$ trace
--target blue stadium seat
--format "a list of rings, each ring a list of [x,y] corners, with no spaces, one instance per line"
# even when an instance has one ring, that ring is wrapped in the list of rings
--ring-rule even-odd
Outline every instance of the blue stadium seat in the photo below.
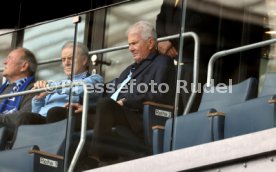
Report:
[[[62,155],[64,151],[64,142],[66,135],[67,124],[67,120],[66,119],[61,121],[53,123],[48,124],[34,125],[23,125],[19,126],[17,132],[15,141],[12,147],[12,149],[30,145],[36,145],[40,148],[38,149],[54,154],[58,154]]]
[[[171,150],[169,149],[175,150],[188,147],[197,145],[214,141],[219,140],[223,138],[224,117],[224,113],[217,112],[213,109],[208,110],[204,110],[187,115],[176,117],[175,122],[172,118],[167,121],[165,127],[164,139],[163,152],[167,152]],[[173,131],[173,137],[172,141],[169,140]],[[174,122],[174,124],[174,129],[172,126]]]
[[[256,78],[251,77],[237,84],[231,86],[227,88],[233,90],[230,92],[226,91],[225,93],[218,92],[216,88],[218,87],[209,87],[204,89],[209,90],[214,90],[214,92],[203,92],[203,93],[200,105],[198,111],[206,109],[213,108],[219,111],[223,111],[223,108],[229,106],[229,105],[238,104],[248,100],[256,97],[257,95],[258,82],[257,82]]]
[[[225,110],[225,115],[224,138],[228,138],[241,135],[259,131],[275,127],[276,125],[276,105],[275,107],[276,100],[276,96],[264,96],[262,97],[250,100],[246,102],[242,103],[229,107]]]
[[[268,95],[272,95],[276,94],[276,73],[274,72],[270,72],[272,73],[266,73],[264,82],[262,88],[261,92],[259,93],[258,97],[260,97]]]
[[[148,146],[152,147],[152,141],[153,133],[152,127],[158,125],[164,125],[167,119],[168,119],[172,118],[173,114],[174,107],[173,106],[156,103],[150,102],[146,102],[144,103],[143,116],[145,142]]]
[[[40,166],[42,165],[46,168],[49,168],[49,162],[53,162],[53,164],[57,164],[59,168],[63,168],[62,162],[64,151],[66,133],[67,125],[67,119],[54,123],[38,125],[25,125],[19,126],[17,133],[16,138],[11,150],[0,151],[0,169],[4,171],[38,171],[38,168],[44,168]],[[38,162],[42,159],[36,158],[44,156],[45,163]],[[52,168],[53,171],[58,168]],[[60,161],[57,163],[58,159]]]

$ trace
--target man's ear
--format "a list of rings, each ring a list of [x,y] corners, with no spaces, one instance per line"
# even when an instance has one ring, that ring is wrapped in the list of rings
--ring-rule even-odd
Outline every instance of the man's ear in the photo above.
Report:
[[[27,71],[29,67],[29,63],[26,61],[24,61],[21,66],[20,72],[21,71],[22,72],[26,72]]]
[[[82,59],[84,59],[82,63],[84,65],[82,66],[87,66],[89,58],[85,57]]]
[[[151,50],[155,48],[155,40],[152,38],[150,38],[149,41],[149,49]]]

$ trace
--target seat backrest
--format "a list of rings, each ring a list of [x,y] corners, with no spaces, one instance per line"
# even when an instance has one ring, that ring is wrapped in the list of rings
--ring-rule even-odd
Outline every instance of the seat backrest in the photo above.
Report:
[[[224,115],[209,115],[217,113],[214,109],[210,109],[192,113],[188,115],[179,116],[174,119],[174,128],[172,146],[172,150],[175,150],[188,147],[219,140],[223,138],[223,133]],[[170,151],[170,142],[173,119],[171,118],[166,121],[164,137],[163,150],[165,152]]]
[[[242,103],[229,107],[223,112],[225,112],[225,116],[224,137],[227,138],[232,137],[259,131],[275,127],[276,125],[276,109],[275,104],[276,100],[276,96],[266,96],[254,99],[253,99],[246,102]],[[272,100],[274,101],[269,101]]]
[[[272,72],[274,73],[266,73],[265,78],[262,89],[258,97],[260,97],[268,95],[272,95],[276,94],[276,73]]]
[[[0,150],[4,150],[7,142],[7,131],[6,127],[0,127]]]
[[[173,106],[168,105],[168,107],[165,107],[159,104],[159,106],[153,106],[155,105],[148,102],[147,101],[144,105],[143,114],[144,136],[145,138],[145,144],[151,146],[152,144],[152,127],[158,125],[164,125],[167,119],[171,118],[173,115]]]
[[[62,155],[63,154],[66,135],[67,123],[67,119],[58,122],[46,124],[38,125],[22,125],[18,127],[18,129],[14,144],[13,145],[12,149],[31,145],[36,145],[38,146],[40,150],[45,151],[49,153]]]
[[[257,82],[256,78],[251,77],[237,84],[230,86],[226,87],[228,88],[219,89],[219,87],[215,86],[205,88],[202,97],[200,105],[198,111],[211,108],[215,108],[218,111],[223,111],[223,108],[234,104],[238,104],[250,99],[255,98],[257,94]]]

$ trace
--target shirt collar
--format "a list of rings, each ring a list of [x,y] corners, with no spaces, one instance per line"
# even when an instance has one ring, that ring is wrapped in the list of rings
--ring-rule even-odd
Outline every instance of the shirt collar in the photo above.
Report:
[[[88,71],[85,71],[85,72],[78,74],[74,75],[74,80],[77,80],[86,78],[88,74]]]
[[[21,78],[15,81],[14,83],[17,85],[22,82],[26,80],[27,80],[28,77],[23,77],[25,78]],[[7,85],[14,84],[9,81],[7,81]]]

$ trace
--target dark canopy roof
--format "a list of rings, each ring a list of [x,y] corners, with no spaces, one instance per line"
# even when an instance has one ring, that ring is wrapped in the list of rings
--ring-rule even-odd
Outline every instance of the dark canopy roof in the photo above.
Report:
[[[0,29],[5,29],[9,28],[11,29],[16,28],[20,28],[37,23],[53,19],[67,16],[75,14],[89,10],[99,7],[121,1],[123,0],[84,0],[54,1],[29,1],[25,0],[17,1],[13,0],[6,3],[2,3],[0,7],[0,17],[1,15]]]

